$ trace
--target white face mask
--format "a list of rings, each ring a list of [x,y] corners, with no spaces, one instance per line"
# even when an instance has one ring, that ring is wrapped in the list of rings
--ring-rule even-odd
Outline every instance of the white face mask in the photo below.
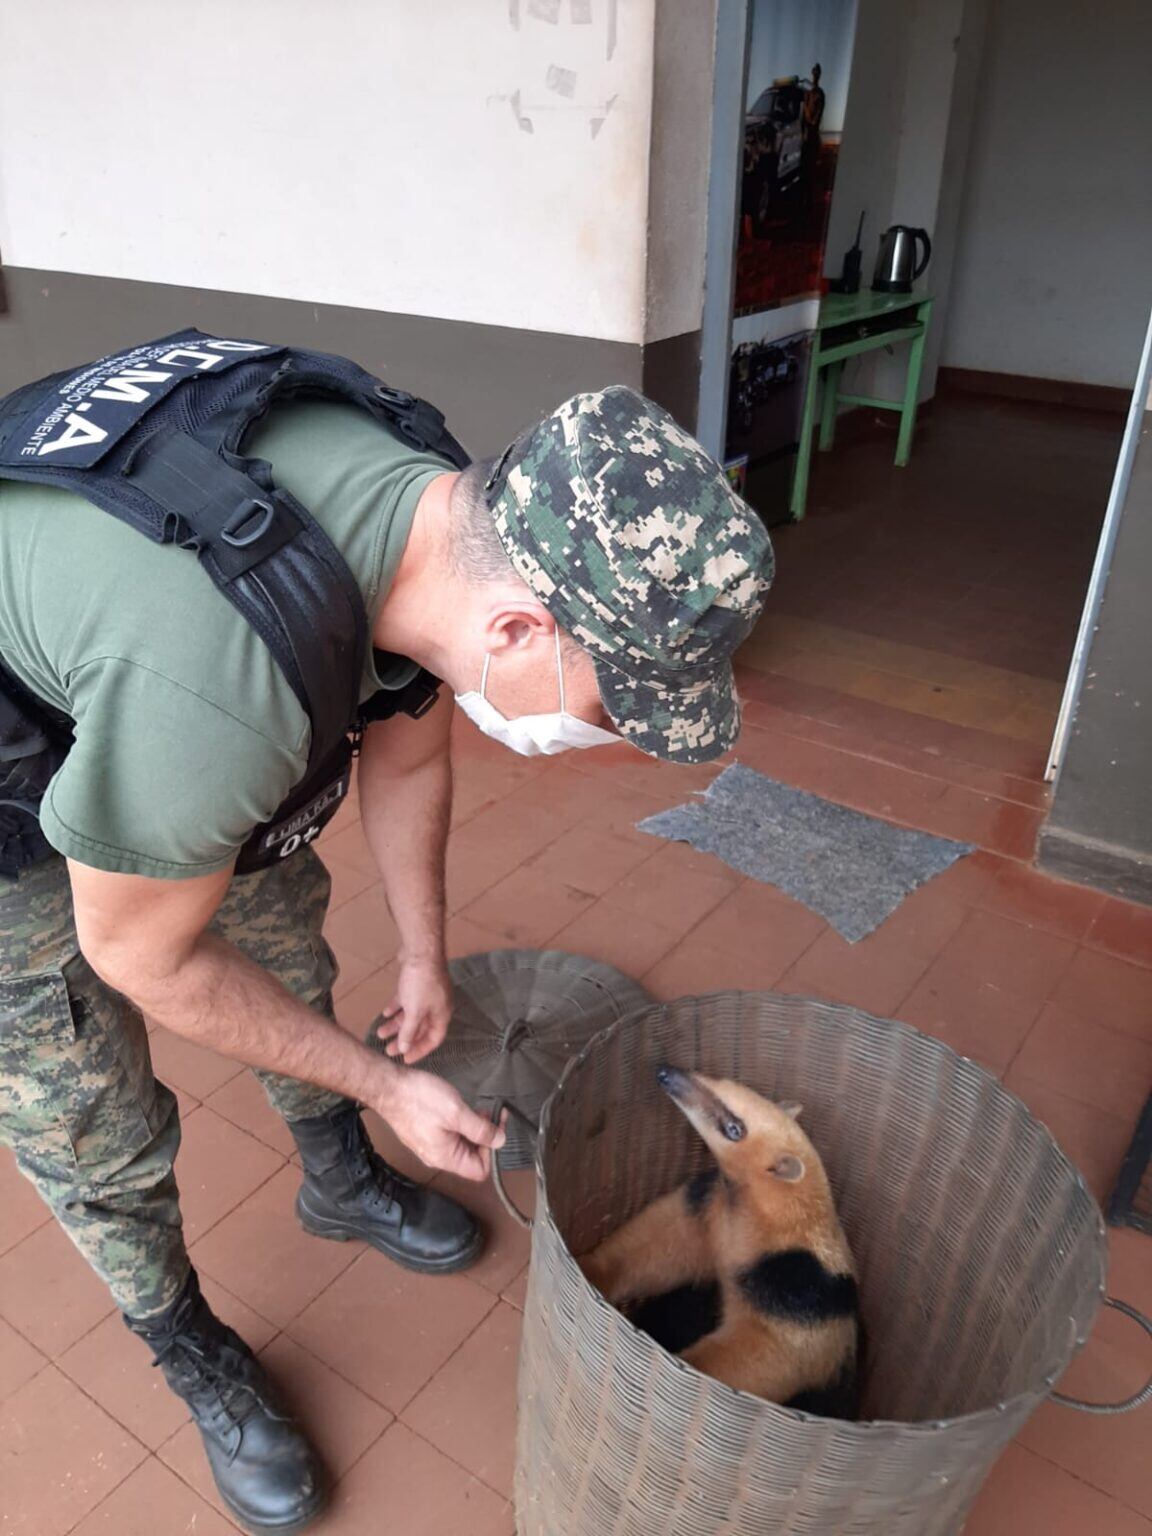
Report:
[[[603,745],[619,744],[621,738],[615,733],[586,722],[566,712],[563,671],[558,630],[556,633],[556,659],[559,684],[559,708],[558,712],[524,715],[510,719],[501,714],[485,697],[491,654],[485,656],[480,690],[456,696],[456,701],[468,717],[483,733],[522,756],[551,755],[570,749],[585,749]]]

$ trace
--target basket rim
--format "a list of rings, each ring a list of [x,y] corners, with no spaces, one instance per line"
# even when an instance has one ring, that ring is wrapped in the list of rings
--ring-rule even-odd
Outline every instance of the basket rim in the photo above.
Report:
[[[913,1435],[936,1434],[960,1427],[989,1424],[1018,1408],[1044,1402],[1091,1333],[1107,1291],[1107,1231],[1101,1208],[1077,1167],[1071,1162],[1047,1126],[1022,1099],[977,1061],[905,1021],[885,1018],[851,1005],[804,995],[752,989],[717,989],[706,993],[690,994],[633,1011],[596,1034],[570,1059],[542,1109],[533,1167],[536,1179],[537,1213],[534,1226],[545,1226],[571,1261],[595,1306],[612,1315],[613,1323],[642,1338],[682,1373],[702,1377],[720,1394],[793,1421],[836,1426],[837,1432],[861,1441],[891,1437],[895,1432]],[[588,1281],[555,1220],[544,1174],[543,1157],[553,1110],[568,1081],[609,1037],[650,1015],[692,1004],[747,998],[769,999],[812,1008],[824,1014],[852,1017],[925,1042],[943,1054],[973,1067],[1042,1130],[1075,1186],[1087,1197],[1093,1212],[1099,1275],[1094,1304],[1081,1336],[1073,1338],[1068,1358],[1037,1385],[969,1413],[925,1420],[872,1419],[836,1420],[774,1403],[700,1373],[633,1324]],[[1075,1320],[1067,1319],[1075,1335]]]

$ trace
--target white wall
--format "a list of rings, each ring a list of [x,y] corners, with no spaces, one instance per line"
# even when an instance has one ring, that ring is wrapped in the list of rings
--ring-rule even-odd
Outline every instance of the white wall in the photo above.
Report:
[[[717,0],[658,0],[654,46],[654,75],[649,173],[649,214],[645,341],[652,342],[698,329],[702,318],[709,162],[711,147]]]
[[[869,283],[880,233],[893,221],[893,198],[897,168],[906,61],[913,0],[862,0],[857,13],[855,40],[844,125],[831,206],[826,251],[826,272],[838,274],[844,251],[852,244],[861,210],[867,210],[864,237],[864,281]]]
[[[840,272],[843,255],[855,239],[860,213],[864,213],[862,286],[870,285],[880,234],[893,222],[913,222],[894,211],[908,58],[916,0],[861,0],[858,11],[846,110],[831,204],[824,270],[833,277]],[[884,360],[874,353],[847,362],[841,385],[845,392],[898,396],[902,387]]]
[[[933,393],[949,324],[954,291],[953,281],[964,199],[964,188],[975,123],[992,0],[964,0],[954,47],[950,109],[942,143],[942,158],[939,164],[939,187],[934,218],[930,224],[935,251],[928,285],[937,296],[932,323],[925,351],[921,396],[925,399]]]
[[[965,175],[972,136],[978,84],[986,35],[989,0],[911,0],[904,20],[905,44],[902,63],[901,99],[889,218],[875,231],[864,276],[870,283],[879,231],[889,223],[901,223],[928,230],[932,245],[931,259],[918,287],[935,297],[919,388],[921,400],[935,394],[937,372],[949,316]],[[868,390],[887,398],[899,398],[903,391],[907,362],[907,348],[897,356],[874,353],[870,361],[872,374]]]
[[[640,343],[644,338],[654,0],[287,0],[0,0],[0,248],[8,265],[260,294]],[[689,279],[672,297],[662,324],[676,327],[700,300]]]
[[[1130,388],[1135,375],[1152,284],[1152,104],[1149,87],[1152,52],[1152,5],[1144,0],[998,0],[992,5],[942,362],[949,365]]]
[[[845,128],[831,212],[825,271],[836,276],[845,250],[852,242],[861,209],[867,209],[862,282],[870,285],[881,233],[894,222],[927,228],[932,242],[932,260],[919,287],[936,297],[921,381],[921,399],[934,394],[938,360],[947,319],[958,218],[973,115],[973,101],[989,0],[867,0],[860,6]],[[896,398],[902,393],[908,351],[904,348],[893,358],[875,352],[848,364],[843,384],[847,390]]]

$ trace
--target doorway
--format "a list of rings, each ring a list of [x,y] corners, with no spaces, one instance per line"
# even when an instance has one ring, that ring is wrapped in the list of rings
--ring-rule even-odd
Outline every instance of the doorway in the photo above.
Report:
[[[806,518],[791,524],[787,504],[794,439],[743,466],[747,495],[773,529],[779,577],[765,617],[740,657],[759,699],[775,707],[1027,782],[1029,800],[1042,782],[1120,448],[1148,305],[1141,250],[1152,244],[1152,205],[1140,192],[1139,166],[1152,157],[1152,114],[1138,88],[1139,62],[1152,47],[1148,12],[1123,0],[1108,0],[1109,23],[1036,0],[950,0],[939,8],[890,0],[859,10],[824,264],[826,278],[836,275],[863,210],[872,237],[863,257],[866,289],[879,232],[894,221],[931,227],[936,252],[920,288],[936,298],[911,462],[893,467],[897,417],[864,406],[841,416],[833,451],[814,455]],[[1111,115],[1068,116],[1066,85],[1090,53],[1110,85]],[[842,383],[845,391],[893,398],[902,386],[903,358],[871,354]],[[702,391],[717,388],[706,314]],[[748,321],[726,319],[725,344],[731,357]],[[755,28],[757,0],[731,23]],[[1119,243],[1109,231],[1122,206],[1127,234]]]

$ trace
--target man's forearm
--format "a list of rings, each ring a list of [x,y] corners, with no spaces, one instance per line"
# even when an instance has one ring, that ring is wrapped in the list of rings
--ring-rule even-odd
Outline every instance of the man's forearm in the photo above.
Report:
[[[452,799],[452,770],[447,752],[412,771],[394,775],[380,771],[360,775],[360,803],[363,832],[383,877],[386,899],[401,935],[401,958],[406,961],[441,961],[444,956],[445,895],[444,886],[445,855]]]
[[[300,1079],[365,1102],[386,1116],[400,1075],[399,1068],[293,997],[279,981],[229,942],[205,932],[178,971],[136,994],[126,988],[133,1002],[158,1023],[177,1034],[250,1065]]]

